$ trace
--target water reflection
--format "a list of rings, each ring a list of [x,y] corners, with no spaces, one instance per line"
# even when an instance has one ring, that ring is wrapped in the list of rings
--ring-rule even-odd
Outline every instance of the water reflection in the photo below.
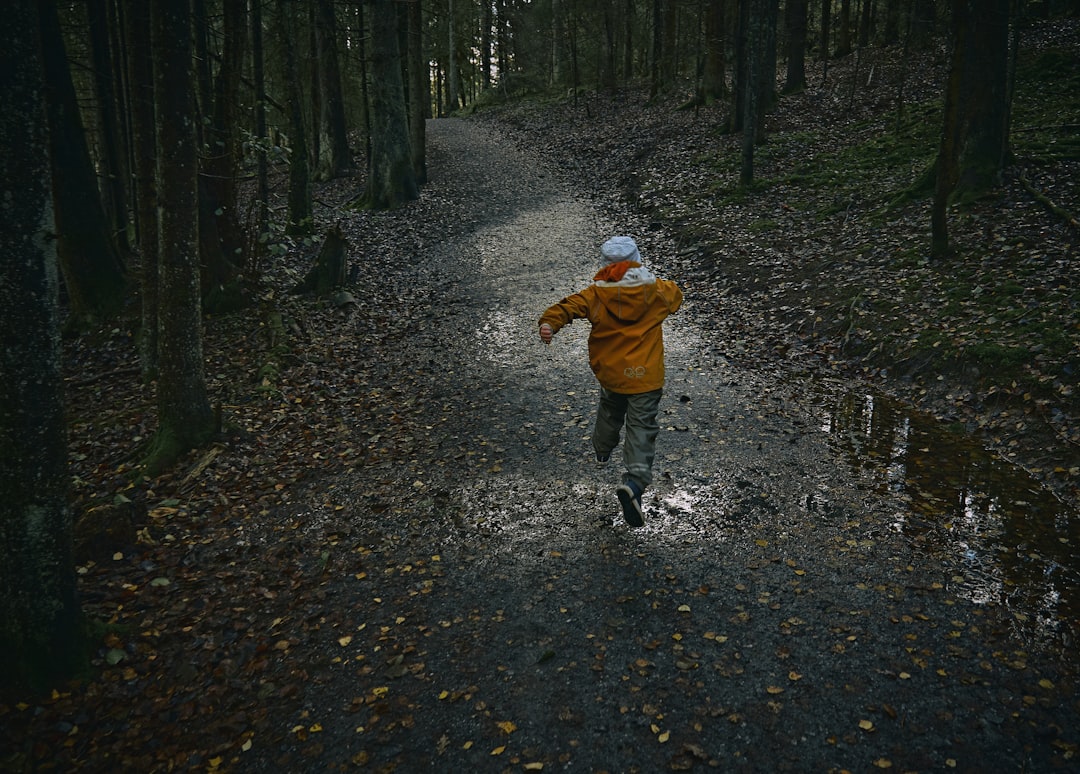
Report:
[[[908,409],[883,396],[855,392],[828,400],[829,410],[822,429],[831,434],[852,465],[870,472],[880,491],[888,490],[908,501],[908,509],[896,515],[895,527],[930,550],[944,550],[960,565],[955,582],[966,597],[975,602],[1007,605],[1027,632],[1072,643],[1080,626],[1080,517],[1067,507],[1022,470],[983,449],[969,437],[949,431],[933,418]]]

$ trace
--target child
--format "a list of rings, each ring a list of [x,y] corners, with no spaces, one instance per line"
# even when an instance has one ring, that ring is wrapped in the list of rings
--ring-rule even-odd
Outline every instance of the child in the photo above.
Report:
[[[554,334],[575,319],[585,318],[590,321],[589,351],[590,365],[602,389],[592,440],[598,462],[607,462],[625,423],[626,433],[623,449],[625,472],[616,491],[626,522],[635,527],[643,526],[641,494],[651,484],[655,442],[659,429],[657,414],[665,378],[662,321],[681,306],[683,294],[675,282],[656,278],[641,262],[639,251],[631,236],[615,236],[600,247],[603,264],[592,285],[548,308],[540,318],[540,339],[549,345]]]

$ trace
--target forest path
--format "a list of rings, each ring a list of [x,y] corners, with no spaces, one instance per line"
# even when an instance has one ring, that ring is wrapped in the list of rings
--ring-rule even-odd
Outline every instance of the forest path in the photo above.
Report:
[[[959,568],[921,550],[901,500],[879,492],[837,449],[805,386],[732,364],[686,286],[687,305],[666,324],[668,368],[654,485],[645,497],[646,527],[634,531],[622,522],[613,492],[619,477],[618,451],[609,467],[596,467],[588,440],[597,392],[586,359],[587,323],[564,328],[549,349],[538,342],[535,321],[544,307],[590,282],[600,243],[613,233],[631,233],[657,275],[672,276],[677,247],[629,212],[573,194],[543,163],[484,125],[455,119],[429,122],[431,179],[414,221],[412,262],[385,269],[402,289],[400,310],[371,349],[384,363],[364,384],[399,397],[399,443],[410,449],[408,463],[373,461],[326,485],[346,507],[311,514],[305,529],[345,535],[354,550],[331,561],[332,577],[324,581],[322,620],[288,657],[301,658],[306,682],[297,699],[271,713],[244,761],[254,769],[330,768],[360,763],[381,771],[658,771],[713,767],[722,770],[1045,770],[1072,765],[1080,726],[1070,668],[1015,637],[1007,611],[971,602]]]

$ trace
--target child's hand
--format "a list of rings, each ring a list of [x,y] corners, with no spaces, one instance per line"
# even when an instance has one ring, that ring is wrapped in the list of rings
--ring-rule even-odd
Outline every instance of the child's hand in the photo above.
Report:
[[[540,337],[544,344],[550,345],[553,335],[553,330],[549,324],[545,323],[540,326],[539,332]]]

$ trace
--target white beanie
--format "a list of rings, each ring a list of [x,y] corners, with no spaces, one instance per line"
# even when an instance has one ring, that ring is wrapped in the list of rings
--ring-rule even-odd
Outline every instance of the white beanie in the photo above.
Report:
[[[641,263],[641,257],[635,242],[630,236],[616,236],[607,240],[601,247],[601,255],[604,265],[628,260]]]

